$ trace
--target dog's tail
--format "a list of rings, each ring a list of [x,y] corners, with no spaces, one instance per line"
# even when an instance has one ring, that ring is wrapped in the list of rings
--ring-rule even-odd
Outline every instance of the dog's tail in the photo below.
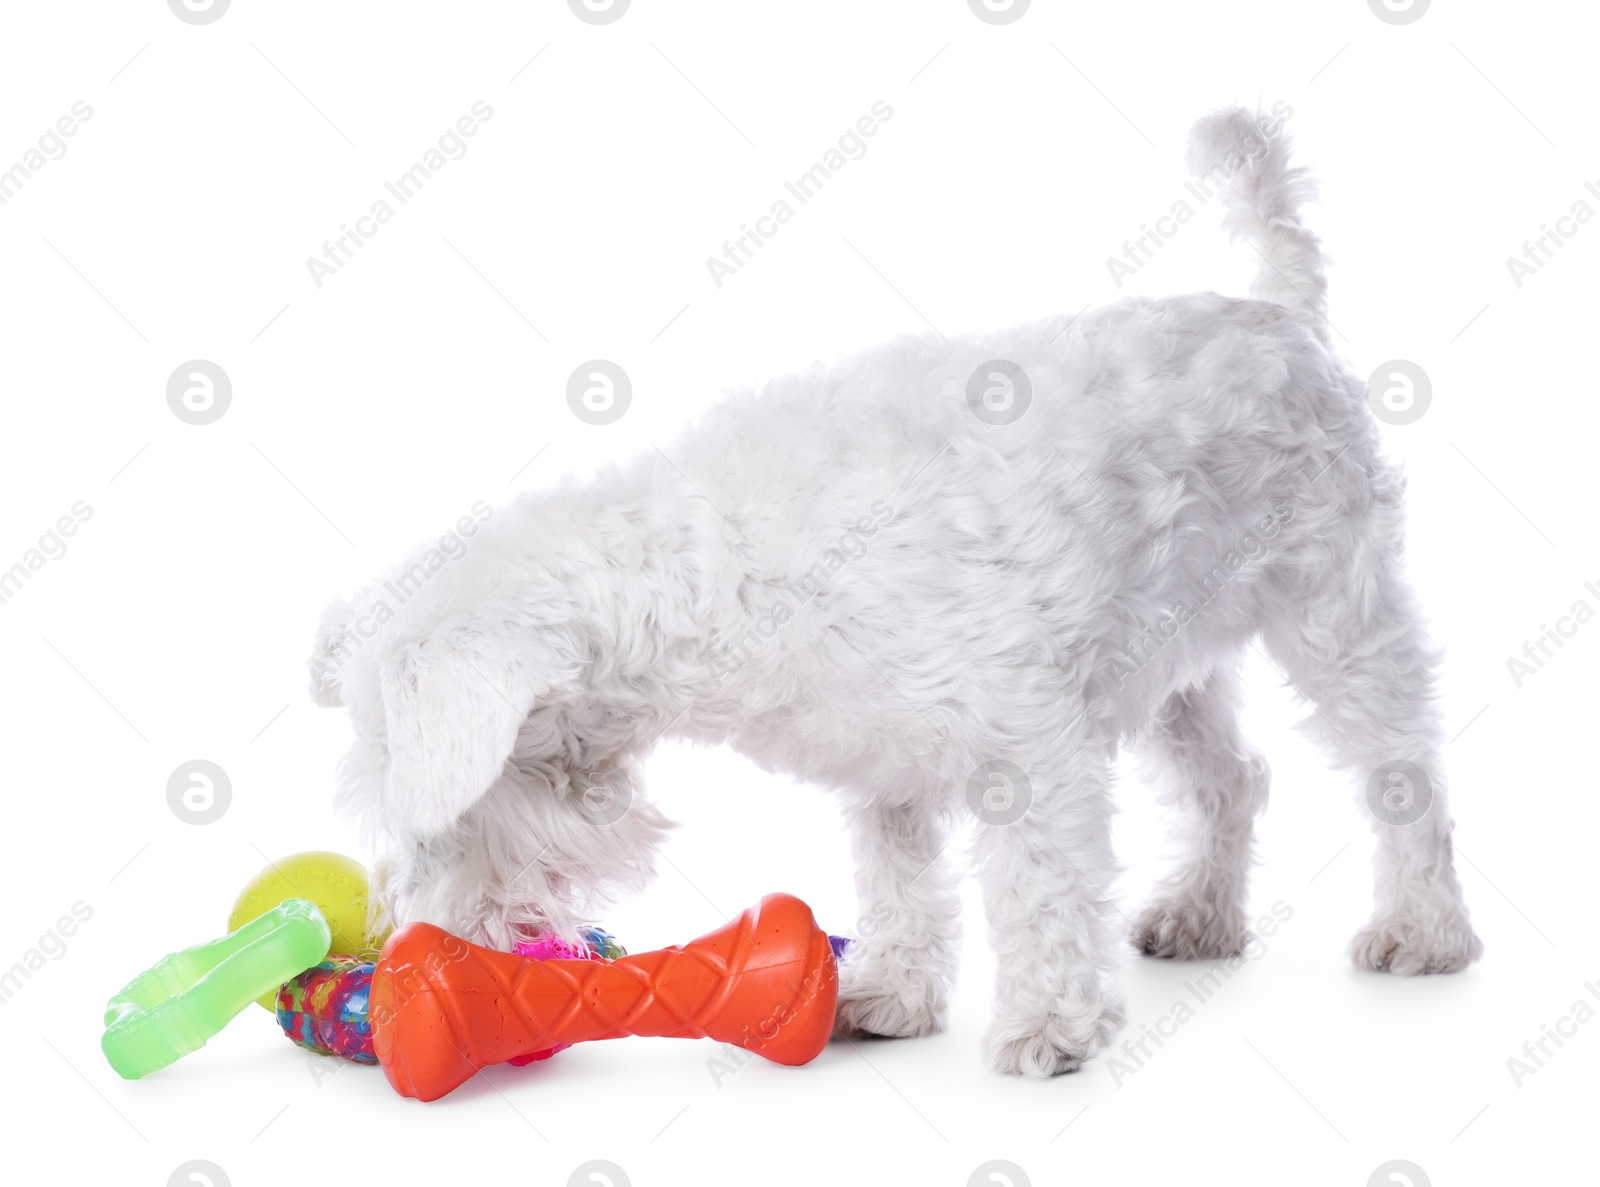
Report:
[[[1319,241],[1299,218],[1299,205],[1316,197],[1316,183],[1306,168],[1289,166],[1290,139],[1282,127],[1289,112],[1276,105],[1272,114],[1256,115],[1243,108],[1221,109],[1200,119],[1191,129],[1186,162],[1191,173],[1206,190],[1219,190],[1224,207],[1223,227],[1233,239],[1244,238],[1261,257],[1262,265],[1251,287],[1251,296],[1279,304],[1294,313],[1322,342],[1327,342],[1326,281]]]

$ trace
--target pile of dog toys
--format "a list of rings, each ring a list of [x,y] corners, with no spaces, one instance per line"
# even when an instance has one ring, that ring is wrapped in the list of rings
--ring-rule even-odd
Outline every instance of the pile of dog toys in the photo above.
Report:
[[[832,1032],[837,998],[837,958],[849,941],[823,933],[805,903],[787,894],[771,894],[718,930],[683,945],[629,956],[607,932],[589,928],[580,945],[553,935],[536,936],[507,953],[477,946],[427,923],[410,924],[384,937],[367,934],[367,871],[336,853],[305,853],[277,862],[248,885],[232,910],[229,935],[165,957],[110,1000],[101,1048],[118,1074],[135,1080],[197,1050],[254,1000],[273,1010],[285,1034],[303,1048],[360,1063],[378,1063],[397,1092],[426,1101],[446,1095],[486,1065],[540,1061],[575,1043],[628,1035],[714,1038],[781,1064],[800,1065],[818,1056]]]

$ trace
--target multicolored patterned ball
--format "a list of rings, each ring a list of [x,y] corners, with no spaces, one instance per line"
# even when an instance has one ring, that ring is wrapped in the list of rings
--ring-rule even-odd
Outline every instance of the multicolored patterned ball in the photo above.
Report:
[[[277,992],[276,1017],[286,1036],[303,1048],[325,1055],[335,1055],[360,1063],[376,1063],[368,1012],[369,992],[375,963],[358,957],[335,955],[285,983]]]
[[[597,927],[590,926],[582,929],[581,935],[595,958],[606,960],[614,960],[627,955],[626,951],[611,934]]]

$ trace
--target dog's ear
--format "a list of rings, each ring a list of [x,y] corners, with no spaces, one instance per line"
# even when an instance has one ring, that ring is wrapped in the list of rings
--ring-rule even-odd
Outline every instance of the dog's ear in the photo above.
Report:
[[[412,837],[430,837],[447,829],[486,792],[500,774],[511,753],[521,725],[533,705],[536,691],[527,675],[504,655],[503,645],[486,635],[459,629],[399,645],[379,664],[379,680],[386,726],[388,757],[383,806],[389,826]]]
[[[319,622],[311,656],[307,663],[310,673],[310,692],[313,702],[324,707],[337,707],[343,704],[340,671],[355,649],[349,628],[354,606],[344,599],[335,599],[323,614]]]

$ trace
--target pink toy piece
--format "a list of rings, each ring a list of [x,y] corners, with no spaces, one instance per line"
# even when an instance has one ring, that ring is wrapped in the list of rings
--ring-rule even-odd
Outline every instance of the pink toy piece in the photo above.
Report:
[[[585,959],[596,958],[596,954],[587,945],[570,942],[553,933],[542,933],[528,940],[519,941],[513,949],[518,955],[538,960],[557,959]]]

